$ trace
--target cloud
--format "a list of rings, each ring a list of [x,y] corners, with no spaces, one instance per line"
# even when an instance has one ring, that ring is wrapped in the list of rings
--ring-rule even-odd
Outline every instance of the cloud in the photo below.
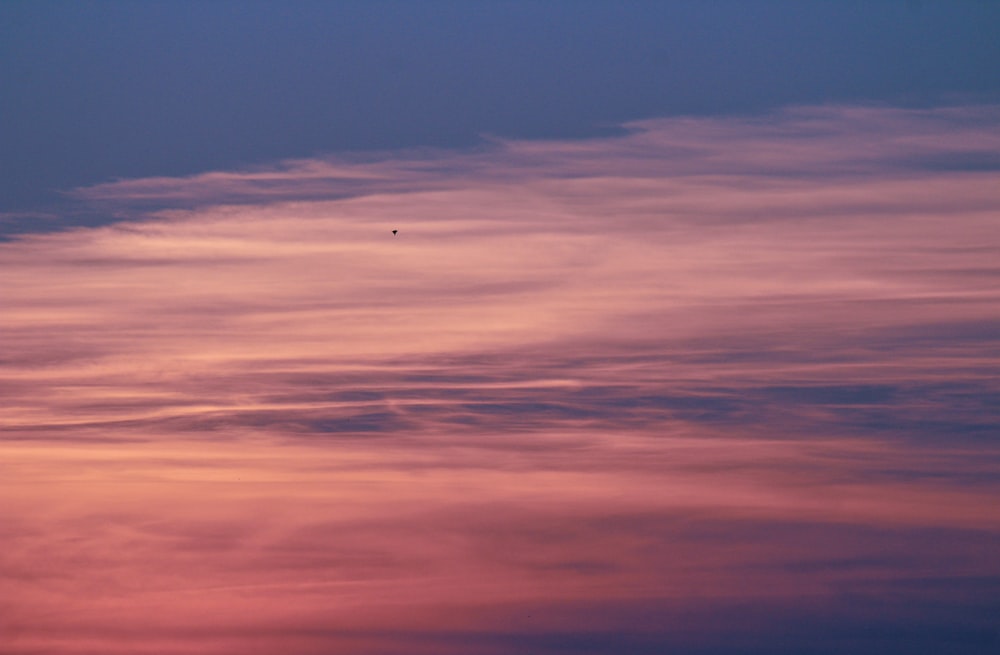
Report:
[[[1,245],[0,492],[0,617],[14,649],[29,652],[400,652],[545,652],[736,652],[742,643],[762,651],[789,634],[789,652],[828,637],[853,653],[932,642],[979,653],[997,629],[995,619],[977,611],[995,604],[998,575],[991,549],[1000,527],[996,506],[1000,383],[1000,234],[996,227],[999,108],[812,107],[755,118],[658,119],[633,123],[619,136],[578,141],[488,141],[478,148],[290,161],[268,168],[113,182],[75,191],[73,196],[123,218],[114,224],[18,237]]]

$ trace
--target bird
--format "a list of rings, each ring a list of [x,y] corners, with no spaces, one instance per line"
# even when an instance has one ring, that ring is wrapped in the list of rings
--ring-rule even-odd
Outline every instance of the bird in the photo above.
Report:
[[[396,235],[398,230],[394,229],[393,228],[392,232],[394,236]]]

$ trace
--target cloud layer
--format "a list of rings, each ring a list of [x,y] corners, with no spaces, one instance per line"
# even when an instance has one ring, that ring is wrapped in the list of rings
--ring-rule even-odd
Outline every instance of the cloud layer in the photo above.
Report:
[[[793,109],[764,118],[670,119],[634,123],[620,136],[582,141],[490,143],[475,151],[386,153],[382,158],[293,161],[269,169],[114,182],[74,192],[79,199],[124,217],[116,224],[20,238],[0,245],[3,303],[1,480],[0,629],[11,653],[357,652],[372,653],[796,652],[822,642],[819,652],[986,652],[996,644],[1000,570],[990,552],[999,530],[1000,398],[1000,108],[973,107],[926,110],[821,106]]]

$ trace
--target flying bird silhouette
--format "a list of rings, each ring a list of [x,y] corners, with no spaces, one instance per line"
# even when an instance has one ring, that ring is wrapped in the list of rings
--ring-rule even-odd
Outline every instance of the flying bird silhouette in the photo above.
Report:
[[[392,232],[394,236],[397,234],[397,230],[395,229],[393,229]]]

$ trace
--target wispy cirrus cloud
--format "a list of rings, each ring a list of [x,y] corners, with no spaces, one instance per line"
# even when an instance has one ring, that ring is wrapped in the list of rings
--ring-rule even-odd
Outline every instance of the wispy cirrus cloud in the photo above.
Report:
[[[989,547],[997,532],[1000,341],[998,107],[900,109],[821,106],[756,118],[669,119],[635,122],[620,136],[582,141],[491,142],[474,151],[387,153],[378,158],[300,160],[255,170],[114,182],[75,191],[76,198],[115,210],[122,222],[0,243],[3,303],[0,364],[3,494],[2,616],[17,648],[50,652],[330,652],[496,652],[717,651],[789,635],[791,653],[819,634],[789,629],[811,614],[852,652],[876,652],[860,605],[883,603],[877,626],[901,652],[915,644],[986,644],[998,626],[980,611],[1000,597]],[[720,615],[733,618],[731,633],[710,629]],[[761,607],[755,621],[740,621],[738,607]],[[931,599],[952,609],[932,613]]]

